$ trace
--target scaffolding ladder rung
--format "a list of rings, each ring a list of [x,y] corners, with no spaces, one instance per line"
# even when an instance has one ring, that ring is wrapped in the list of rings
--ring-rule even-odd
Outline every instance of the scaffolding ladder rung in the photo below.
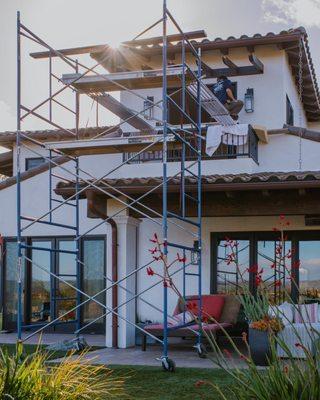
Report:
[[[47,248],[38,246],[34,246],[25,244],[21,244],[21,247],[28,249],[34,250],[45,251],[56,253],[76,254],[78,254],[78,252],[77,251],[67,250],[52,248]]]
[[[64,224],[54,222],[46,221],[39,219],[31,217],[23,216],[21,216],[21,219],[26,220],[31,222],[40,223],[44,224],[51,225],[63,228],[74,230],[76,231],[77,229],[77,227]],[[25,229],[24,227],[23,229]]]
[[[76,207],[76,204],[75,204],[68,202],[60,200],[53,198],[51,200],[57,203],[62,204],[62,203],[66,205],[73,206],[71,207]]]
[[[198,276],[199,278],[200,274],[198,273],[187,273],[186,271],[185,275],[188,276]]]
[[[176,218],[180,220],[195,226],[198,227],[200,226],[200,224],[189,219],[181,216],[179,215],[168,211],[167,213],[169,217],[170,216],[174,218]]]
[[[176,248],[188,251],[191,251],[189,252],[196,250],[192,247],[191,247],[175,243],[169,242],[167,242],[167,246]]]

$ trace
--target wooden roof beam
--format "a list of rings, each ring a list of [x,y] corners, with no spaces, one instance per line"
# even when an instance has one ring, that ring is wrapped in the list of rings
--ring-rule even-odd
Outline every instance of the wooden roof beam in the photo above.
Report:
[[[257,56],[253,53],[249,55],[249,60],[252,65],[256,68],[258,72],[263,73],[264,69],[264,65],[263,64],[257,57]]]
[[[222,60],[224,64],[232,70],[234,70],[236,72],[238,71],[238,67],[231,59],[226,56],[222,56]]]
[[[160,44],[164,41],[162,36],[158,36],[158,37],[147,38],[143,39],[132,40],[123,42],[122,44],[135,47],[139,46],[143,46]],[[184,34],[189,40],[196,39],[206,38],[207,36],[206,32],[203,30],[199,30],[195,31],[185,32]],[[183,35],[179,33],[175,34],[169,35],[167,37],[167,41],[170,42],[175,42],[183,40]]]
[[[62,49],[56,51],[66,56],[71,55],[78,55],[90,53],[102,52],[110,48],[110,46],[106,44],[102,45],[98,45],[86,46],[72,48]],[[37,59],[45,58],[49,58],[51,53],[52,58],[53,57],[58,57],[58,55],[49,51],[44,51],[40,52],[36,52],[30,53],[30,57]]]

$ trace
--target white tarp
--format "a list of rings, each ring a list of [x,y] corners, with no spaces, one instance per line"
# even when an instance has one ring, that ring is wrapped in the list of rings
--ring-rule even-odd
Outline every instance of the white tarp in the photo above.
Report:
[[[213,155],[221,143],[221,142],[225,144],[244,145],[247,143],[249,124],[236,124],[234,125],[225,126],[219,125],[213,125],[209,126],[207,130],[206,141],[206,152],[209,156]],[[235,136],[234,138],[230,138],[229,134]]]

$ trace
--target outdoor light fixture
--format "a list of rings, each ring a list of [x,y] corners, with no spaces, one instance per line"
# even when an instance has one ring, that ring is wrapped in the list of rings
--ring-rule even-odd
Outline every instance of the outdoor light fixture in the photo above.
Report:
[[[193,265],[197,265],[199,262],[200,258],[200,254],[199,243],[198,241],[194,241],[193,246],[193,250],[191,252],[191,264]]]
[[[252,113],[254,110],[254,89],[252,88],[247,88],[247,90],[245,94],[245,111],[248,113]]]

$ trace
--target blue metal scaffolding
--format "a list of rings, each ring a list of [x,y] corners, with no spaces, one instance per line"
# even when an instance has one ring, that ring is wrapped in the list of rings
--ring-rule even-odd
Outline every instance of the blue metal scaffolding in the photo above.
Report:
[[[202,65],[200,49],[195,48],[168,9],[166,0],[164,0],[162,18],[135,38],[139,37],[158,24],[162,23],[162,101],[155,103],[147,99],[151,107],[156,107],[162,109],[161,131],[157,133],[150,143],[141,142],[141,149],[114,168],[106,172],[100,177],[96,177],[81,167],[80,156],[49,145],[23,131],[21,124],[26,117],[33,116],[38,118],[69,136],[75,142],[81,142],[79,131],[80,110],[79,103],[81,93],[74,84],[89,73],[102,76],[95,71],[101,61],[92,67],[88,67],[60,51],[54,49],[21,23],[19,12],[17,18],[17,154],[16,163],[17,185],[17,232],[18,254],[18,288],[17,333],[19,341],[25,341],[34,335],[58,324],[73,323],[76,336],[98,319],[111,314],[133,326],[162,345],[163,350],[160,358],[164,369],[174,371],[174,362],[169,358],[168,347],[168,330],[173,329],[169,324],[175,317],[168,314],[168,287],[161,280],[139,293],[134,293],[122,286],[122,282],[148,267],[152,262],[138,267],[129,275],[113,281],[107,278],[109,285],[94,295],[90,295],[81,288],[81,273],[83,266],[81,255],[81,240],[96,228],[109,221],[125,209],[133,210],[143,218],[147,218],[162,228],[165,258],[169,258],[174,251],[181,251],[184,257],[183,265],[174,274],[182,273],[182,299],[186,303],[189,279],[197,279],[198,319],[200,329],[193,332],[197,339],[196,348],[199,354],[203,351],[201,343],[201,298],[202,293],[201,280],[201,219],[202,215],[201,202],[201,166],[203,142],[201,119],[201,89]],[[51,289],[51,321],[40,324],[25,324],[23,316],[23,266],[26,261],[48,274],[53,281],[64,283],[77,294],[73,299],[76,305],[61,315],[53,311],[56,306],[56,291]],[[138,198],[133,198],[119,189],[106,186],[100,188],[99,183],[135,158],[147,151],[151,151],[157,144],[162,146],[163,168],[162,183]],[[33,108],[28,108],[22,103],[21,92],[21,36],[42,46],[49,52],[49,97]],[[49,176],[48,211],[38,216],[29,216],[25,211],[21,175],[22,171],[21,150],[24,148],[42,158],[49,164],[48,172]],[[123,204],[123,208],[97,224],[85,233],[81,233],[79,208],[80,196],[86,188],[91,188]],[[119,313],[119,309],[128,303],[138,299],[163,314],[163,339],[158,338],[140,326],[126,319]],[[30,228],[39,224],[59,228],[73,232],[76,249],[70,250],[35,246],[25,240]],[[181,101],[179,106],[168,89],[168,62],[168,39],[167,28],[170,21],[181,35],[180,88],[173,93],[179,93]],[[74,255],[76,263],[76,269],[73,277],[76,284],[71,284],[65,275],[54,272],[35,262],[32,258],[32,250],[57,254],[61,253]],[[56,57],[62,61],[78,75],[71,83],[65,84],[60,79],[61,89],[53,92],[52,78],[57,78],[53,72],[53,61]],[[98,296],[114,289],[126,290],[132,297],[116,307],[107,305],[98,300]],[[59,105],[74,116],[74,130],[68,130],[53,120],[52,105]],[[180,170],[174,176],[168,172],[168,155],[169,147],[173,141],[181,146]],[[104,314],[87,324],[81,324],[81,313],[84,305],[90,302],[94,302],[104,309]],[[57,177],[68,182],[71,178],[75,188],[74,194],[62,200],[54,194],[54,181]],[[169,187],[172,178],[180,177],[180,209],[178,213],[170,210]],[[143,298],[143,294],[156,286],[163,284],[163,307],[159,308]],[[186,105],[188,86],[191,82],[197,85],[197,96],[194,100],[196,105],[196,122],[189,114]],[[146,196],[162,186],[162,213],[157,212],[144,202]],[[190,246],[170,239],[170,227],[181,230],[191,236],[194,244]],[[58,101],[56,96],[68,88],[74,95],[74,110]],[[62,222],[56,218],[57,211],[67,207],[73,214],[72,224]],[[168,117],[169,104],[180,114],[182,123],[178,126],[170,124]],[[192,194],[186,190],[186,179],[191,176],[195,182],[196,190]],[[119,90],[127,90],[141,98],[142,96],[103,75],[104,78],[119,86]],[[49,114],[47,118],[37,110],[45,104],[49,104]],[[106,129],[90,140],[107,137],[112,130]],[[74,320],[64,322],[64,317],[72,312],[76,314]],[[187,205],[192,203],[196,216],[190,217]],[[60,169],[69,177],[56,175],[55,169]],[[67,167],[59,162],[60,157],[67,158]],[[22,333],[24,329],[34,330],[24,337]],[[118,123],[119,127],[132,118]],[[197,268],[190,269],[191,264]],[[186,56],[188,50],[188,61]]]

